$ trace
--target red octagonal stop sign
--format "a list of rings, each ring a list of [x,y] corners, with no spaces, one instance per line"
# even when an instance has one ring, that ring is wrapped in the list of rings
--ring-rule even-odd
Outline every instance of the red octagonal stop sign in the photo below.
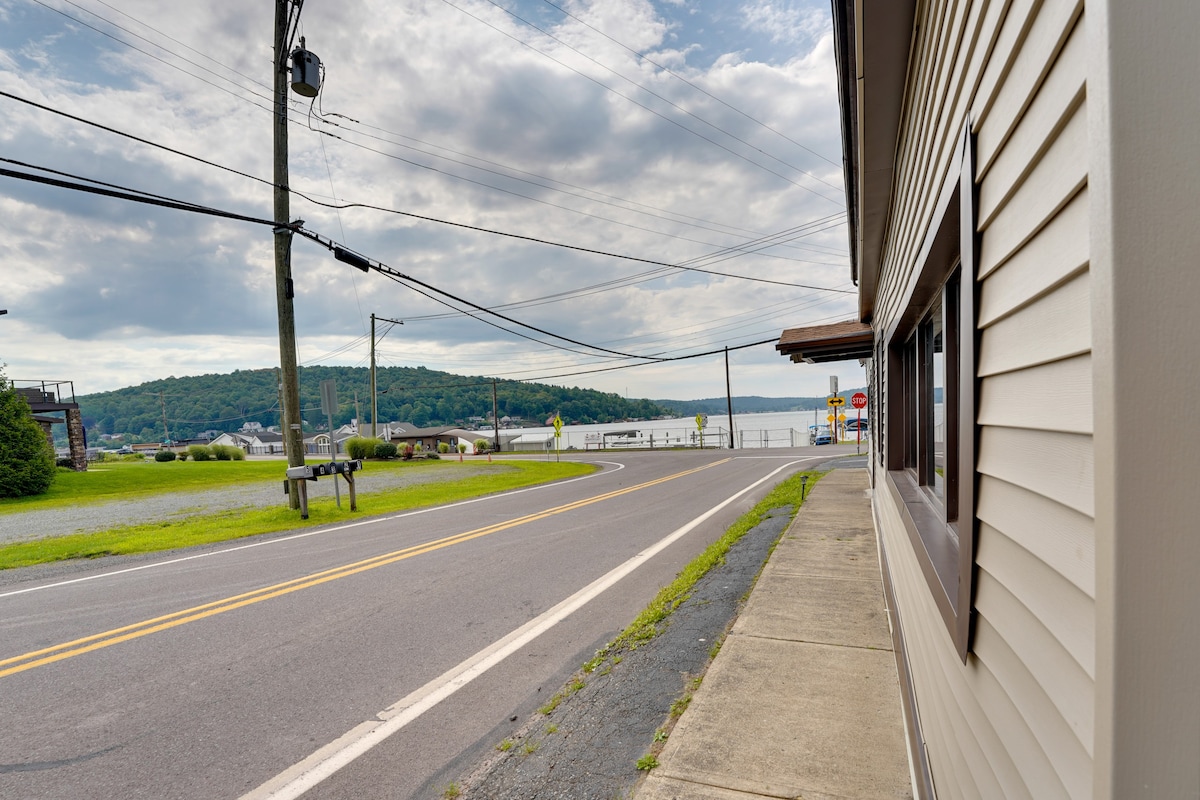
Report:
[[[866,407],[868,400],[867,396],[861,392],[857,392],[851,396],[851,403],[854,408],[859,409]]]

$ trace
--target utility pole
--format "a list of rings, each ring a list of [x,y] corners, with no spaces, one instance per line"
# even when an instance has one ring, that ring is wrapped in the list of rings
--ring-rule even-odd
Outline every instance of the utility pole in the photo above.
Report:
[[[493,379],[493,417],[494,427],[495,449],[498,453],[501,449],[500,446],[499,424],[498,409],[496,379]]]
[[[370,377],[371,395],[371,412],[372,416],[371,431],[371,438],[376,438],[377,402],[377,373],[375,353],[376,338],[375,333],[376,329],[375,324],[377,320],[403,325],[402,321],[379,317],[372,312],[371,319]],[[385,331],[384,336],[389,332]]]
[[[375,346],[375,328],[376,315],[371,313],[371,322],[370,373],[371,409],[372,419],[370,433],[372,439],[376,438],[377,416],[377,392]]]
[[[726,345],[725,350],[725,372],[727,388],[727,409],[729,422],[730,438],[729,448],[734,450],[734,425],[732,415],[732,404],[729,365],[728,347]]]
[[[169,431],[167,425],[167,419],[165,405],[164,393],[160,390],[159,394],[160,404],[162,411],[165,438],[164,443],[170,443],[170,438]]]
[[[283,437],[289,467],[303,466],[304,460],[299,398],[299,378],[295,337],[294,288],[291,271],[291,242],[288,165],[287,92],[289,84],[288,54],[289,18],[288,10],[292,0],[276,0],[274,35],[274,111],[273,147],[274,219],[276,226],[274,234],[275,270],[280,353]],[[296,510],[300,507],[296,481],[289,478],[289,507]]]

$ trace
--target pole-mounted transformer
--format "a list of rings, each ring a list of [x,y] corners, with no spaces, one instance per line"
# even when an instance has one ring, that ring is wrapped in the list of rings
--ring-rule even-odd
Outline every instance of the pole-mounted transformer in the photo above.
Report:
[[[291,86],[292,90],[305,97],[316,97],[320,89],[320,73],[321,63],[319,57],[305,49],[305,37],[300,37],[300,45],[291,54],[292,61]]]

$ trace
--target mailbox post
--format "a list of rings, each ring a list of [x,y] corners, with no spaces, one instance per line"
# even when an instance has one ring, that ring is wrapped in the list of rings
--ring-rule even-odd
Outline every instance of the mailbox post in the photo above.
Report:
[[[338,474],[344,476],[349,486],[350,510],[357,511],[354,472],[362,469],[362,460],[338,461],[334,460],[327,463],[309,464],[287,468],[287,479],[297,481],[300,504],[301,519],[308,519],[307,481],[316,481],[320,477],[329,475],[334,478],[336,491]],[[338,506],[340,509],[340,493]]]

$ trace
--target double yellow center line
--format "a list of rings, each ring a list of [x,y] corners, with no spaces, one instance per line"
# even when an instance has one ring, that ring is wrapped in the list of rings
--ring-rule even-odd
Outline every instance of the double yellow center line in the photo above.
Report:
[[[13,657],[0,660],[0,678],[53,663],[261,602],[448,547],[617,497],[683,477],[726,463],[732,459],[727,458],[707,465],[495,524],[409,547],[237,595]]]

